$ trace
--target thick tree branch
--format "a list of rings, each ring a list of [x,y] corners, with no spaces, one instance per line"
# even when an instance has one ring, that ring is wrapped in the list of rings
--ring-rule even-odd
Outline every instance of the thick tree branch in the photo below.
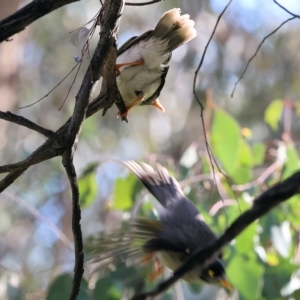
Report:
[[[295,195],[300,193],[300,171],[283,181],[272,187],[263,193],[253,201],[253,205],[251,209],[248,210],[238,217],[224,233],[224,234],[212,244],[203,249],[199,249],[186,260],[173,274],[170,278],[160,284],[152,291],[138,295],[132,298],[132,300],[146,300],[147,297],[154,297],[165,291],[185,274],[191,270],[197,265],[204,267],[220,253],[221,249],[237,236],[248,226],[256,220],[264,215],[279,204]]]
[[[57,140],[58,138],[56,134],[52,131],[41,126],[40,126],[33,122],[21,116],[16,115],[10,112],[9,111],[5,112],[0,111],[0,119],[1,119],[26,127],[35,131],[42,134],[50,139]]]
[[[72,150],[66,150],[62,157],[62,162],[64,166],[69,180],[72,193],[72,229],[74,238],[75,252],[75,259],[74,274],[71,294],[69,300],[75,300],[77,297],[79,292],[81,281],[83,274],[84,270],[83,265],[84,261],[83,242],[80,222],[81,218],[81,212],[79,198],[79,192],[76,172],[74,167],[73,160],[73,154]]]
[[[80,130],[85,117],[89,117],[102,109],[107,107],[107,99],[104,97],[99,97],[92,101],[87,108],[86,108],[94,87],[101,74],[101,70],[106,62],[104,56],[108,57],[108,53],[116,51],[116,34],[118,29],[119,21],[123,7],[123,2],[120,0],[119,1],[107,0],[102,8],[103,12],[101,15],[102,28],[100,41],[96,49],[92,59],[92,62],[87,71],[83,82],[76,98],[77,99],[74,110],[74,116],[70,119],[60,128],[55,133],[59,138],[58,142],[49,139],[38,148],[26,159],[18,163],[2,166],[0,166],[0,173],[10,172],[14,172],[13,176],[14,180],[20,176],[23,172],[17,172],[26,169],[33,165],[63,154],[66,149],[72,146],[77,139]],[[9,173],[0,183],[0,192],[10,185],[13,181],[5,179],[11,177]],[[93,82],[91,79],[91,73],[92,74]],[[89,71],[91,67],[93,71]]]
[[[13,35],[25,29],[28,25],[47,14],[56,9],[62,6],[75,2],[80,0],[35,0],[25,6],[10,16],[0,21],[0,43],[6,40]]]

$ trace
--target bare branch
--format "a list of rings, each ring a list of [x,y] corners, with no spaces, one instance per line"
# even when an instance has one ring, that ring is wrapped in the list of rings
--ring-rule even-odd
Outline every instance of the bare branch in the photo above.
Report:
[[[111,52],[116,51],[116,43],[117,39],[116,35],[119,27],[119,19],[122,13],[124,1],[120,0],[115,2],[111,0],[107,0],[102,8],[101,19],[101,26],[100,39],[90,64],[83,80],[82,85],[76,97],[76,102],[73,115],[72,116],[68,130],[68,139],[73,142],[77,140],[83,122],[85,118],[86,111],[93,91],[103,71],[103,68]]]
[[[275,4],[276,4],[282,9],[292,16],[299,18],[300,18],[300,15],[297,15],[293,13],[287,9],[275,0],[273,0]]]
[[[0,119],[1,119],[26,127],[35,131],[42,134],[50,139],[57,140],[58,138],[56,134],[52,131],[41,126],[40,126],[33,122],[21,116],[16,115],[10,112],[9,111],[5,112],[0,111]]]
[[[47,14],[56,9],[62,6],[69,4],[73,2],[77,2],[79,0],[46,0],[48,1],[40,0],[35,0],[25,6],[19,10],[15,13],[4,19],[0,23],[0,43],[6,40],[10,37],[19,32],[25,29],[28,25]]]
[[[186,273],[191,270],[197,265],[204,267],[220,253],[221,249],[238,235],[248,226],[256,220],[264,215],[276,206],[295,195],[300,193],[300,171],[299,171],[282,182],[270,188],[254,200],[252,208],[248,210],[238,217],[224,233],[224,234],[213,243],[203,249],[198,249],[195,253],[188,257],[186,261],[176,270],[170,278],[161,283],[153,290],[133,297],[132,300],[146,300],[147,297],[154,297],[160,294],[166,290]]]
[[[231,4],[232,0],[230,0],[224,8],[220,15],[218,16],[217,21],[214,27],[210,37],[205,47],[198,66],[195,72],[195,74],[193,82],[193,93],[195,97],[196,100],[200,106],[202,111],[204,110],[204,108],[201,102],[197,96],[196,91],[196,82],[198,75],[199,72],[203,64],[206,53],[209,45],[214,35],[220,21],[225,12],[230,4]],[[204,126],[203,129],[205,130]]]
[[[6,191],[3,194],[17,203],[28,211],[37,219],[38,219],[47,225],[49,228],[59,239],[66,247],[72,250],[73,250],[73,247],[71,246],[71,242],[65,234],[57,227],[55,223],[54,223],[46,217],[38,210],[33,206],[16,194],[12,194]]]
[[[80,222],[81,218],[81,212],[79,198],[79,192],[76,172],[73,163],[73,154],[74,154],[72,150],[68,150],[63,154],[62,161],[64,166],[69,180],[72,193],[72,229],[74,238],[75,252],[75,259],[74,274],[71,294],[69,300],[76,300],[79,292],[81,281],[83,274],[84,270],[83,265],[84,261],[83,242]]]
[[[193,94],[196,100],[200,107],[200,115],[203,131],[205,142],[206,151],[209,159],[213,176],[213,179],[217,186],[219,191],[219,186],[215,173],[215,165],[216,165],[219,172],[223,174],[226,179],[227,177],[220,169],[214,157],[209,144],[203,115],[204,111],[204,107],[197,95],[196,90],[196,82],[198,74],[203,64],[206,53],[209,45],[214,35],[220,21],[225,12],[233,0],[229,0],[229,1],[220,14],[217,19],[217,20],[210,37],[205,47],[198,66],[195,72],[195,74],[193,82]],[[226,223],[228,219],[227,217],[226,212],[226,211],[224,210],[226,218]]]
[[[245,74],[248,67],[251,62],[255,57],[257,54],[259,50],[263,44],[268,38],[274,34],[285,24],[292,20],[297,18],[297,16],[295,16],[288,19],[283,22],[274,30],[266,36],[263,39],[257,48],[255,52],[251,58],[248,61],[242,73],[236,82],[235,82],[233,90],[232,89],[231,97],[235,96],[234,95],[235,90],[238,84],[242,79],[244,75]]]
[[[0,183],[0,192],[6,188],[28,168],[33,165],[63,154],[66,149],[74,145],[77,139],[83,122],[86,116],[89,117],[102,109],[107,107],[106,98],[104,97],[100,97],[91,102],[87,109],[86,107],[97,81],[100,77],[102,69],[106,61],[105,60],[112,49],[116,47],[116,33],[118,29],[119,20],[123,7],[122,0],[117,1],[107,0],[102,8],[104,12],[101,17],[102,19],[102,34],[93,56],[91,66],[89,66],[80,89],[76,98],[77,99],[74,110],[74,116],[70,119],[61,127],[56,131],[56,135],[61,139],[56,143],[49,139],[38,148],[26,159],[20,162],[0,167],[0,173],[13,172],[13,180],[10,180],[11,177],[9,173]],[[94,81],[89,80],[92,77]]]
[[[249,182],[245,184],[239,185],[233,185],[232,188],[233,190],[241,192],[254,187],[262,185],[268,177],[274,173],[277,169],[282,167],[285,161],[283,160],[277,160],[271,165],[256,179],[251,182]]]
[[[125,2],[125,5],[132,6],[144,6],[153,4],[163,1],[161,0],[152,0],[152,1],[136,3],[132,2]]]
[[[4,190],[16,180],[19,176],[25,172],[27,168],[23,168],[25,169],[19,169],[11,172],[0,181],[0,193]]]

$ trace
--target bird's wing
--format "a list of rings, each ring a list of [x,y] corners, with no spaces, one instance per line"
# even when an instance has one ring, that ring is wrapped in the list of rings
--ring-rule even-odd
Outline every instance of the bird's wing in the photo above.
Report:
[[[158,163],[155,170],[150,166],[144,163],[140,165],[133,161],[127,161],[123,163],[143,184],[156,199],[160,202],[162,206],[167,207],[173,203],[183,199],[185,197],[178,182],[170,175],[166,169],[161,166]]]
[[[107,234],[101,234],[99,237],[95,238],[91,241],[87,242],[88,256],[88,264],[97,264],[93,269],[93,273],[99,272],[101,277],[103,277],[113,269],[117,267],[119,264],[124,263],[128,266],[136,265],[139,266],[145,257],[145,255],[150,251],[143,246],[150,240],[157,237],[158,232],[162,229],[162,223],[156,220],[146,219],[139,218],[133,221],[125,228],[119,229]]]
[[[155,92],[149,97],[142,101],[141,105],[150,105],[159,97],[160,93],[163,88],[165,84],[165,80],[168,72],[170,63],[171,63],[171,59],[172,55],[170,55],[168,59],[164,65],[163,70],[162,68],[162,73],[160,79],[161,77],[161,82],[159,86]]]
[[[139,36],[135,36],[126,41],[117,51],[117,56],[121,55],[123,53],[135,44],[141,41],[141,40],[148,39],[151,35],[153,32],[153,30],[150,30]]]

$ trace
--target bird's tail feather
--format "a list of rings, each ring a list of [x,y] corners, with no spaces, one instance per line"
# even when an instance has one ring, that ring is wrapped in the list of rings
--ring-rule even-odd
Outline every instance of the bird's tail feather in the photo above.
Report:
[[[173,202],[183,198],[184,196],[179,184],[168,172],[167,170],[160,165],[157,165],[155,170],[149,165],[142,163],[140,165],[133,161],[126,161],[124,163],[127,168],[135,174],[135,175],[143,184],[156,199],[160,202],[162,206],[166,207]]]
[[[181,16],[180,13],[181,12],[179,8],[174,8],[164,13],[153,32],[151,37],[162,40],[164,39],[168,40],[168,44],[167,51],[170,52],[192,39],[197,35],[197,33],[194,27],[195,21],[191,20],[189,15],[186,14]]]

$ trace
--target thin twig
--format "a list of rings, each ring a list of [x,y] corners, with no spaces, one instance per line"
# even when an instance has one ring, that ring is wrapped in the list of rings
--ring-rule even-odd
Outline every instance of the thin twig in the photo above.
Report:
[[[191,184],[206,180],[212,180],[213,178],[211,174],[200,174],[193,176],[179,182],[179,183],[182,188],[186,186],[191,185]]]
[[[69,71],[67,75],[60,80],[58,84],[57,84],[45,95],[39,99],[27,105],[20,107],[18,108],[21,109],[27,108],[31,106],[32,106],[41,101],[50,95],[64,80],[73,72],[80,62],[81,61],[77,62],[73,68]]]
[[[203,133],[205,141],[205,145],[206,149],[211,165],[214,182],[218,185],[216,180],[215,171],[215,164],[217,167],[218,171],[224,175],[227,179],[227,177],[220,169],[214,157],[209,144],[203,115],[204,111],[204,107],[197,95],[196,90],[196,82],[198,75],[199,72],[203,64],[206,53],[209,45],[214,35],[220,21],[225,12],[229,6],[231,4],[232,0],[230,0],[224,8],[223,10],[218,17],[215,25],[207,43],[205,47],[198,66],[195,72],[193,83],[193,94],[196,100],[200,107],[201,113],[200,111],[200,115],[203,131]],[[228,219],[226,213],[224,209],[226,220]]]
[[[5,190],[4,195],[5,196],[11,199],[23,207],[32,214],[35,218],[40,220],[47,225],[65,246],[73,251],[73,247],[71,246],[71,242],[63,232],[51,221],[42,214],[34,207],[30,205],[19,196],[16,194],[12,194],[6,191]]]
[[[256,179],[251,182],[249,182],[245,184],[239,185],[233,185],[232,188],[233,190],[241,192],[247,190],[256,186],[259,186],[263,184],[267,178],[275,172],[278,168],[282,167],[285,161],[283,160],[277,160],[271,165]]]
[[[56,140],[59,138],[58,137],[55,132],[54,132],[39,125],[21,116],[16,115],[8,111],[6,112],[0,111],[0,119],[1,119],[20,125],[26,127],[35,131],[45,136],[50,139]]]
[[[205,47],[198,66],[195,72],[195,74],[193,82],[193,93],[195,97],[196,101],[197,101],[201,108],[201,110],[204,110],[204,106],[203,105],[199,99],[196,93],[196,82],[198,75],[199,72],[203,64],[206,53],[208,48],[217,28],[220,21],[225,12],[230,4],[231,4],[232,0],[230,0],[225,7],[219,16],[218,15],[217,21],[215,25],[208,41]],[[203,129],[205,130],[205,126]]]
[[[125,5],[130,6],[144,6],[153,4],[163,1],[161,0],[152,0],[152,1],[136,3],[134,2],[125,2]]]
[[[300,16],[293,13],[279,3],[275,0],[273,0],[275,4],[276,4],[282,9],[292,16],[299,18],[300,18]]]
[[[248,67],[251,62],[255,57],[257,54],[259,50],[263,44],[268,38],[274,34],[285,24],[292,20],[297,18],[297,16],[295,16],[288,19],[283,22],[274,30],[266,36],[263,39],[257,48],[255,52],[251,58],[248,61],[242,73],[236,82],[235,82],[233,90],[232,89],[231,97],[235,96],[234,95],[235,90],[238,84],[242,79],[244,75],[245,74]]]
[[[279,183],[263,193],[253,201],[253,205],[251,209],[248,210],[238,217],[224,233],[224,234],[213,243],[203,249],[199,249],[189,256],[179,268],[175,271],[171,277],[161,283],[151,291],[133,297],[132,300],[145,300],[149,297],[153,297],[157,296],[169,288],[185,274],[195,268],[195,265],[199,266],[203,268],[220,253],[221,249],[225,246],[238,235],[248,226],[256,220],[264,215],[281,203],[287,200],[293,196],[300,193],[300,171],[299,171],[287,179],[280,183]]]

